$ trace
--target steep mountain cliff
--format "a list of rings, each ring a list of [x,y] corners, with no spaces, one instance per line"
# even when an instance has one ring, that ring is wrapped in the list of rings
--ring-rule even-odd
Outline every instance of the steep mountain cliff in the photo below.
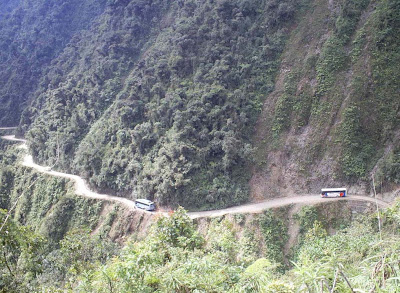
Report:
[[[355,192],[368,192],[370,178],[373,174],[382,191],[393,190],[400,181],[399,121],[400,117],[399,65],[400,2],[395,0],[370,1],[284,0],[130,1],[69,1],[67,6],[48,0],[41,0],[30,13],[21,13],[33,3],[24,1],[2,20],[1,41],[3,45],[0,82],[1,114],[2,124],[12,124],[24,108],[19,130],[26,132],[34,157],[40,162],[77,173],[87,178],[93,187],[131,198],[144,197],[157,200],[161,205],[180,204],[193,209],[232,205],[253,198],[269,197],[301,192],[316,193],[321,186],[348,185]],[[49,15],[42,19],[31,15]],[[23,101],[30,101],[26,109]]]
[[[34,93],[41,79],[47,70],[52,67],[51,63],[69,43],[74,34],[90,26],[92,20],[104,10],[106,0],[95,1],[65,0],[67,1],[45,0],[33,1],[29,0],[11,1],[6,0],[0,2],[0,125],[14,126],[18,123],[21,113],[31,100],[38,96]]]
[[[258,168],[256,168],[251,181],[253,196],[276,195],[283,193],[295,193],[299,191],[317,192],[323,186],[347,185],[352,187],[350,192],[368,193],[373,175],[381,192],[396,188],[400,181],[399,165],[400,153],[399,145],[400,131],[400,71],[398,65],[400,61],[400,1],[364,1],[314,1],[292,31],[284,52],[279,75],[276,82],[274,91],[265,101],[262,114],[258,122],[256,139]]]
[[[301,204],[293,204],[293,197],[285,199],[290,205],[250,215],[249,205],[233,208],[235,214],[209,218],[210,212],[193,221],[180,206],[166,216],[165,210],[180,205],[190,209],[209,209],[265,198],[317,192],[322,187],[346,185],[352,193],[369,193],[372,177],[379,193],[390,192],[386,198],[400,196],[400,0],[35,0],[1,0],[0,8],[0,134],[11,134],[12,129],[2,127],[20,124],[18,132],[29,140],[30,150],[38,163],[85,177],[93,189],[130,198],[144,197],[158,201],[159,211],[151,212],[125,208],[109,201],[76,195],[74,181],[53,176],[62,174],[40,167],[47,175],[20,163],[26,149],[0,138],[0,292],[326,292],[397,292],[400,285],[400,200],[394,201],[386,208],[367,202],[334,200],[313,207],[305,196]],[[221,211],[212,211],[213,216],[221,215]]]
[[[23,119],[31,123],[28,135],[35,158],[49,164],[57,163],[59,167],[72,170],[86,176],[95,187],[105,190],[111,189],[131,197],[147,197],[156,199],[160,204],[179,203],[192,207],[221,206],[237,203],[246,200],[248,193],[247,184],[250,172],[247,166],[251,159],[251,137],[262,100],[271,90],[290,22],[297,6],[293,1],[276,2],[264,1],[184,1],[180,2],[172,1],[120,1],[111,4],[93,27],[71,43],[54,63],[52,69],[44,78],[36,100],[28,110]]]

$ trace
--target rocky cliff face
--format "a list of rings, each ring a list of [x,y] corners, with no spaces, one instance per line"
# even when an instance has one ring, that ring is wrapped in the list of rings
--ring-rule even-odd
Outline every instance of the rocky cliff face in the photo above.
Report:
[[[356,192],[367,191],[372,173],[382,191],[393,189],[400,182],[399,117],[399,32],[400,6],[395,0],[374,1],[270,0],[144,1],[70,2],[66,7],[49,0],[42,0],[30,14],[26,10],[32,3],[26,1],[2,20],[5,25],[2,31],[11,41],[4,42],[2,89],[0,116],[5,125],[17,120],[23,108],[20,126],[30,141],[33,155],[39,161],[84,175],[94,187],[129,197],[148,197],[166,205],[179,203],[188,207],[205,208],[230,205],[248,200],[249,194],[255,199],[301,192],[318,192],[319,188],[336,185],[351,186]],[[54,15],[65,16],[54,25]],[[33,18],[26,15],[49,15],[45,18]],[[75,12],[79,10],[88,12],[79,18]],[[33,30],[22,33],[33,22]],[[30,106],[26,107],[20,102],[27,100]],[[56,33],[62,28],[61,38]]]
[[[399,181],[399,125],[400,111],[399,72],[396,65],[399,61],[398,39],[400,14],[399,5],[396,1],[348,1],[341,3],[334,1],[314,1],[300,18],[287,41],[274,91],[265,101],[262,113],[257,124],[256,146],[258,146],[257,159],[260,163],[255,169],[251,182],[253,197],[274,196],[284,193],[318,192],[321,187],[345,185],[351,187],[349,192],[362,193],[369,193],[373,176],[381,192],[395,188]]]

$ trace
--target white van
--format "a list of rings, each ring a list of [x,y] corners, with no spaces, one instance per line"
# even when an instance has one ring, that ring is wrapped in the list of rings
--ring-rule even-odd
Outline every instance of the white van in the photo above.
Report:
[[[325,198],[326,197],[346,197],[347,195],[347,189],[345,188],[324,188],[326,189],[321,189],[321,197]]]

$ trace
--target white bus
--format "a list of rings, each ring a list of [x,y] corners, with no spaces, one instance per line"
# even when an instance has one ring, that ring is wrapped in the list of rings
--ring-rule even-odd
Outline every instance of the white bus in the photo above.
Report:
[[[149,211],[154,211],[155,209],[155,203],[149,200],[145,199],[138,199],[136,200],[135,201],[135,206],[138,208],[143,209]]]
[[[321,197],[343,197],[347,196],[347,189],[345,188],[324,188],[326,189],[321,189]]]

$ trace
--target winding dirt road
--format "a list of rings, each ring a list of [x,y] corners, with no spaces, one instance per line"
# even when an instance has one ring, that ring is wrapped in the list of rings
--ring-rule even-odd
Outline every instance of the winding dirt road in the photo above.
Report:
[[[84,179],[79,176],[71,174],[54,171],[49,167],[39,165],[33,162],[33,157],[27,153],[23,158],[22,165],[26,167],[32,168],[38,171],[38,172],[58,177],[66,178],[75,181],[75,193],[78,195],[90,198],[102,200],[113,201],[121,203],[125,205],[130,208],[135,209],[135,202],[125,198],[103,194],[98,193],[90,190],[86,183]],[[10,141],[21,142],[23,143],[17,147],[28,151],[27,140],[17,138],[13,135],[9,135],[7,136],[2,136],[2,139]]]
[[[228,214],[245,213],[259,213],[263,211],[268,209],[281,207],[293,204],[306,204],[311,205],[315,204],[341,200],[352,201],[359,201],[375,203],[375,199],[371,197],[354,195],[341,198],[321,198],[319,194],[313,195],[308,195],[289,197],[275,198],[264,201],[257,203],[252,203],[229,208],[224,209],[220,210],[204,211],[200,212],[193,212],[189,213],[191,218],[216,217]],[[382,207],[388,207],[389,204],[381,200],[377,199],[378,204]]]
[[[228,214],[245,213],[258,213],[271,208],[276,208],[299,203],[312,205],[325,202],[342,200],[353,201],[358,201],[376,203],[382,207],[386,207],[390,205],[385,201],[367,196],[354,195],[342,198],[322,198],[317,194],[313,195],[307,195],[269,199],[258,203],[251,203],[234,207],[218,210],[195,212],[189,212],[188,214],[191,219],[210,217],[216,217]],[[101,194],[90,190],[84,179],[76,175],[54,171],[49,167],[39,165],[33,162],[32,156],[28,154],[27,140],[17,138],[13,135],[9,135],[7,136],[1,136],[2,139],[10,141],[21,142],[21,144],[17,147],[26,150],[26,154],[23,158],[22,165],[36,170],[41,173],[73,180],[75,183],[75,192],[76,194],[84,197],[121,203],[131,209],[136,209],[134,201],[124,198],[105,194]],[[155,213],[139,210],[146,213],[167,215],[169,213],[163,212],[159,212]],[[0,130],[5,129],[5,128],[0,128]],[[13,128],[6,128],[9,129],[15,129]]]

